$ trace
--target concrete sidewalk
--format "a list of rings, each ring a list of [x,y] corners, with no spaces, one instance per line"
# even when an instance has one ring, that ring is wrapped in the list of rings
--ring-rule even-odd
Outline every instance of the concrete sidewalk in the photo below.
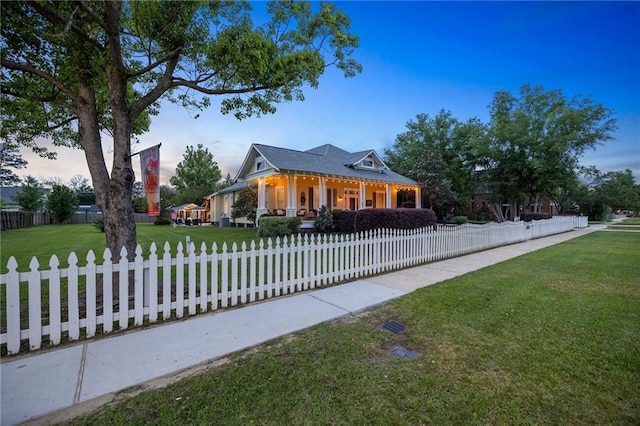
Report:
[[[256,303],[237,309],[215,312],[104,338],[96,339],[38,353],[5,359],[0,366],[0,424],[10,425],[26,422],[41,424],[63,421],[123,397],[119,392],[134,387],[138,390],[161,386],[221,362],[227,355],[315,325],[366,310],[420,288],[605,228],[605,224],[441,261],[344,284]]]

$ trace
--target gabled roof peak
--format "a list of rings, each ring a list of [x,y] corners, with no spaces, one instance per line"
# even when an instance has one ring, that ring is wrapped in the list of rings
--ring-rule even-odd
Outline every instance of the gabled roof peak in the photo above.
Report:
[[[326,144],[310,149],[304,152],[325,156],[338,154],[341,155],[349,154],[348,152],[331,144]]]

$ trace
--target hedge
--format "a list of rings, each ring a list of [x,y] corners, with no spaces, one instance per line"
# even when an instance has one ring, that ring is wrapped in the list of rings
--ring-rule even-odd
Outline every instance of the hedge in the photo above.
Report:
[[[541,220],[550,219],[554,216],[548,213],[525,213],[520,216],[520,220],[522,221],[529,222],[533,220]]]
[[[430,226],[435,228],[437,218],[432,209],[412,209],[396,208],[394,209],[366,209],[355,211],[333,211],[333,221],[335,231],[344,233],[361,232],[370,230],[383,228],[394,229],[416,229]]]

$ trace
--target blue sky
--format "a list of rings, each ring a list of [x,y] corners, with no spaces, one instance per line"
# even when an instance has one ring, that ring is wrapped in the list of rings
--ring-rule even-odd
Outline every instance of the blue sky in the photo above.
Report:
[[[586,154],[580,162],[584,165],[594,165],[603,171],[632,169],[636,182],[640,182],[640,2],[378,2],[354,1],[336,3],[352,20],[352,32],[360,36],[360,47],[353,56],[364,66],[363,74],[347,80],[335,69],[330,69],[321,77],[319,89],[307,89],[305,102],[279,105],[276,115],[238,121],[234,117],[220,115],[218,99],[196,120],[187,111],[166,103],[148,133],[141,137],[140,150],[161,142],[161,181],[168,182],[188,145],[202,144],[212,152],[223,173],[234,176],[251,144],[258,143],[302,150],[329,143],[350,151],[374,149],[380,154],[393,145],[396,135],[404,131],[406,123],[420,113],[435,115],[442,109],[450,110],[454,117],[464,121],[474,116],[488,123],[488,106],[496,90],[506,90],[516,95],[522,84],[541,85],[547,90],[561,89],[568,99],[580,93],[612,109],[619,124],[614,139]],[[31,163],[18,174],[68,179],[75,174],[90,177],[81,152],[60,148],[57,162],[35,159],[23,150],[23,155]],[[256,3],[256,10],[265,4]]]

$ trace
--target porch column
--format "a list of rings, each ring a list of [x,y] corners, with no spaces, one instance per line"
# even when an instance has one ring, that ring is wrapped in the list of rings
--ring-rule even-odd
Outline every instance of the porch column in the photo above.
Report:
[[[392,208],[392,185],[387,183],[386,188],[385,207],[388,208]]]
[[[365,209],[366,207],[366,187],[365,182],[360,182],[359,188],[360,188],[359,192],[360,192],[359,202],[360,206],[359,209]]]
[[[258,195],[257,210],[256,214],[257,218],[268,211],[266,207],[266,184],[264,178],[260,178],[258,181]]]
[[[415,207],[418,209],[420,209],[422,208],[421,199],[421,189],[419,186],[415,188],[415,197],[416,203]]]
[[[325,177],[319,177],[319,192],[320,190],[319,199],[319,204],[318,209],[322,206],[329,208],[326,194],[327,190],[326,179]]]
[[[294,174],[287,174],[287,202],[286,215],[295,217],[297,212],[296,187],[296,179]]]

